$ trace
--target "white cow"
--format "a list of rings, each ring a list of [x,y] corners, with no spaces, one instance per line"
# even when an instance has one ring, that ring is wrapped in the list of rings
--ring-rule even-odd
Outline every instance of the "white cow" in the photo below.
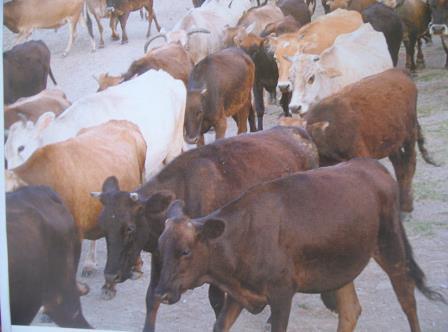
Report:
[[[169,162],[182,152],[183,141],[183,129],[186,98],[186,89],[182,81],[175,79],[164,71],[151,70],[133,79],[98,93],[92,94],[77,101],[56,119],[54,113],[48,112],[40,116],[35,125],[30,120],[26,123],[18,122],[12,125],[5,146],[5,154],[8,164],[8,169],[14,168],[25,162],[37,148],[52,143],[62,141],[75,136],[80,129],[97,125],[113,119],[130,121],[138,126],[147,144],[147,150],[145,164],[145,179],[149,178],[161,169],[165,163]]]
[[[320,55],[300,54],[289,60],[294,61],[293,68],[293,76],[295,76],[293,95],[289,107],[291,112],[307,113],[309,107],[322,99],[339,91],[344,87],[365,77],[382,72],[393,67],[391,59],[383,33],[375,31],[370,24],[366,23],[354,32],[338,36],[332,46],[325,50]]]
[[[256,1],[252,0],[208,0],[200,7],[194,8],[187,12],[173,28],[170,32],[159,34],[148,40],[145,45],[145,52],[152,41],[158,38],[164,38],[166,42],[179,41],[190,53],[195,64],[210,54],[215,52],[223,48],[223,33],[227,26],[233,26],[237,24],[239,19],[245,11],[252,7]]]

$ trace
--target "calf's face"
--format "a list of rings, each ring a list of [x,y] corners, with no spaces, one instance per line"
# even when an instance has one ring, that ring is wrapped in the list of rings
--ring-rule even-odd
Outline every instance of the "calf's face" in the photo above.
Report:
[[[156,289],[156,294],[160,299],[162,303],[169,304],[175,303],[179,301],[182,293],[189,289],[199,286],[206,281],[205,278],[208,268],[210,241],[216,239],[224,232],[225,226],[224,221],[217,219],[206,219],[190,220],[183,212],[183,201],[175,200],[168,209],[165,228],[159,239],[159,249],[162,260],[162,269],[159,283]]]
[[[431,10],[431,22],[429,25],[429,29],[431,34],[440,35],[448,35],[448,0],[429,0],[428,2],[430,6]]]
[[[206,88],[199,90],[188,90],[185,114],[184,127],[184,138],[187,143],[192,144],[196,144],[199,140],[201,134],[202,124],[204,119],[205,107],[205,101],[207,94],[207,89]]]

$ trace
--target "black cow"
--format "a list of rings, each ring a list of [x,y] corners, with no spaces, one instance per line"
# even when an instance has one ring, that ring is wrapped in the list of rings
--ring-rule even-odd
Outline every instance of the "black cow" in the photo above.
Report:
[[[50,51],[44,42],[40,40],[36,41],[32,40],[14,47],[10,50],[3,53],[4,91],[4,104],[10,104],[22,97],[28,97],[37,94],[46,88],[48,74],[55,85],[57,84],[50,67]]]
[[[81,244],[78,232],[72,217],[58,195],[47,186],[27,186],[6,195],[6,215],[7,231],[11,316],[12,324],[29,325],[42,305],[47,313],[54,322],[60,326],[78,328],[91,328],[82,313],[76,279],[76,273],[80,256]]]

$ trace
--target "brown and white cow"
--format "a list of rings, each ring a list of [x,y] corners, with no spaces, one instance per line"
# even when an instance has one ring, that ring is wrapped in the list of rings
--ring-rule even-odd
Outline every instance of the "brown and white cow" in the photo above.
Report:
[[[279,73],[278,86],[281,91],[288,92],[292,90],[292,84],[294,77],[290,77],[290,69],[292,64],[288,57],[291,57],[298,53],[319,54],[324,50],[332,45],[337,36],[341,34],[352,32],[360,27],[363,23],[361,15],[355,11],[349,11],[341,9],[337,10],[327,15],[321,16],[312,22],[304,26],[295,33],[284,34],[278,37],[269,37],[269,43],[274,52],[274,56],[277,62]]]
[[[97,79],[99,86],[98,91],[102,91],[108,87],[120,84],[121,82],[129,80],[151,69],[157,70],[162,69],[175,78],[183,81],[185,85],[187,85],[189,76],[194,66],[193,61],[190,55],[179,42],[171,42],[152,49],[141,58],[134,61],[132,63],[126,72],[119,76],[112,76],[107,74],[101,74]]]
[[[36,122],[40,115],[46,112],[52,112],[57,116],[71,105],[71,103],[67,98],[65,94],[62,90],[55,88],[51,89],[46,89],[35,95],[30,97],[22,97],[12,104],[4,106],[4,127],[6,131],[13,123],[20,121],[29,121]]]
[[[255,66],[252,60],[243,50],[236,48],[228,48],[209,55],[198,63],[193,69],[190,76],[187,89],[187,99],[185,113],[184,139],[188,144],[204,145],[204,135],[212,126],[215,130],[216,139],[224,138],[227,127],[227,117],[233,117],[238,127],[238,134],[246,132],[248,118],[251,131],[255,131],[255,117],[251,102],[251,90],[254,82]]]
[[[126,25],[129,15],[133,11],[139,10],[144,7],[147,12],[148,27],[146,37],[149,37],[151,29],[152,21],[154,20],[157,30],[160,31],[161,29],[153,9],[153,0],[106,0],[106,4],[107,6],[106,10],[111,13],[111,21],[110,26],[112,30],[112,39],[118,41],[119,37],[115,30],[115,25],[113,22],[114,18],[119,20],[122,31],[122,36],[121,43],[124,44],[128,42],[128,39],[126,31]]]
[[[160,280],[156,289],[156,295],[164,304],[173,304],[179,301],[182,293],[208,283],[227,293],[225,303],[214,326],[214,331],[229,331],[243,309],[257,315],[269,304],[271,311],[271,332],[286,332],[293,298],[296,293],[315,293],[334,290],[339,318],[337,331],[354,331],[361,309],[353,282],[373,257],[390,278],[396,296],[406,315],[412,331],[420,331],[414,292],[416,287],[427,299],[448,303],[443,296],[426,285],[424,273],[413,258],[412,249],[399,216],[398,190],[396,182],[383,165],[372,159],[359,158],[335,166],[300,172],[254,186],[237,198],[207,215],[190,219],[182,201],[177,200],[171,204],[166,213],[168,218],[159,240],[161,267]]]
[[[36,41],[32,40],[16,46],[10,50],[3,52],[3,71],[4,93],[4,104],[11,104],[20,98],[32,96],[40,92],[46,88],[49,75],[55,86],[57,84],[51,70],[50,63],[51,54],[46,44],[40,40]]]
[[[8,252],[9,285],[11,317],[12,324],[23,325],[29,325],[42,305],[49,316],[58,326],[77,328],[92,328],[85,319],[82,312],[76,280],[76,273],[81,251],[81,244],[78,230],[69,211],[64,204],[59,195],[50,188],[45,186],[28,186],[11,193],[6,193],[6,221]]]
[[[442,43],[446,56],[445,68],[448,69],[448,0],[429,0],[428,2],[430,6],[431,10],[431,22],[429,26],[430,33],[434,35],[440,35]]]
[[[277,127],[255,133],[241,135],[217,141],[181,154],[145,184],[131,192],[123,190],[116,179],[110,178],[104,182],[102,193],[95,193],[104,206],[99,222],[105,230],[108,238],[108,254],[105,275],[110,282],[124,282],[131,274],[132,264],[128,264],[137,258],[142,250],[151,252],[151,278],[146,297],[147,314],[145,324],[145,331],[154,331],[155,320],[159,304],[154,297],[154,292],[159,280],[161,265],[160,257],[157,248],[157,242],[165,224],[167,207],[176,198],[185,200],[186,210],[190,216],[199,217],[207,214],[239,195],[245,190],[258,183],[303,170],[316,168],[318,164],[316,148],[304,130],[300,128],[291,128]],[[216,288],[211,288],[209,293],[210,301],[217,315],[222,306],[222,292],[216,292]],[[130,237],[124,234],[122,230],[129,227],[135,230]]]
[[[69,52],[76,34],[76,27],[80,17],[84,21],[83,10],[85,4],[85,0],[15,0],[3,4],[4,16],[4,25],[11,31],[19,34],[15,44],[17,44],[27,39],[32,33],[33,29],[37,28],[44,29],[56,29],[68,23],[69,27],[69,37],[67,46],[62,55],[66,56]],[[88,12],[86,12],[88,30],[93,52],[96,48],[93,36],[92,25]]]
[[[146,152],[146,143],[137,126],[127,121],[119,120],[112,120],[101,125],[80,130],[76,137],[57,143],[46,145],[35,151],[32,155],[23,165],[7,171],[6,189],[10,191],[16,189],[18,183],[25,183],[31,185],[47,185],[54,189],[60,195],[72,214],[80,233],[80,237],[84,239],[95,240],[102,237],[104,233],[97,221],[101,208],[101,204],[89,195],[91,191],[100,191],[103,181],[109,176],[115,175],[126,189],[130,190],[141,184]],[[95,258],[94,247],[92,247],[84,267],[83,274],[88,276],[95,267]]]
[[[326,98],[311,108],[305,116],[306,128],[318,147],[321,165],[328,165],[333,164],[356,157],[369,157],[379,159],[388,157],[393,165],[400,189],[400,205],[403,212],[413,211],[412,182],[416,166],[416,155],[415,144],[417,143],[423,158],[426,162],[435,165],[429,156],[424,146],[424,139],[417,118],[416,104],[417,100],[417,87],[408,74],[398,69],[390,69],[381,73],[367,77],[357,82],[347,86],[338,92]]]

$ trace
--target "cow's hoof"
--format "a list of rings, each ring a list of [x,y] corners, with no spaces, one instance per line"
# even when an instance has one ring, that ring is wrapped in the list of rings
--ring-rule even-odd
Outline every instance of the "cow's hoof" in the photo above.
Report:
[[[47,313],[43,312],[42,312],[39,320],[41,324],[42,323],[47,324],[53,323],[53,321]]]
[[[88,294],[90,290],[89,286],[85,283],[77,281],[77,285],[78,291],[80,296],[83,296]]]
[[[81,274],[82,277],[87,278],[92,277],[94,275],[95,271],[96,270],[94,266],[84,266],[84,267]]]
[[[102,287],[101,295],[101,299],[107,301],[111,300],[116,296],[116,292],[117,292],[113,285],[111,288],[106,285]]]
[[[410,212],[406,212],[402,211],[400,213],[400,218],[402,222],[408,222],[412,220],[412,216]]]
[[[100,48],[104,48],[105,46],[104,41],[102,41],[100,42],[98,47]]]
[[[128,42],[128,40],[122,40],[121,42],[122,46],[123,44],[127,44]]]
[[[118,41],[120,39],[118,35],[117,36],[113,35],[112,34],[111,39],[114,41]]]
[[[417,69],[425,69],[426,67],[426,66],[424,61],[420,62],[418,62],[416,63]]]
[[[137,280],[141,278],[143,274],[143,272],[139,271],[132,271],[130,279],[133,280]]]

